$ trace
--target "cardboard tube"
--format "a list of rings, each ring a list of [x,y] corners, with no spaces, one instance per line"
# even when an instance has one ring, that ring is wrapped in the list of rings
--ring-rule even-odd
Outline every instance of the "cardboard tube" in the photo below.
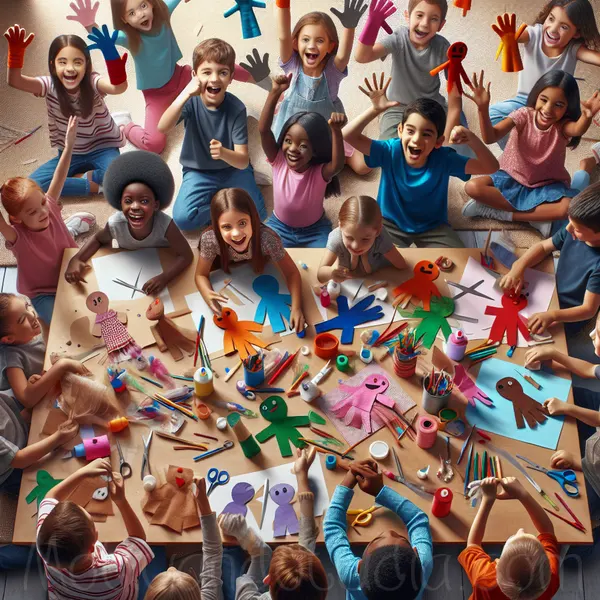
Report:
[[[241,419],[241,415],[238,413],[230,413],[227,418],[227,421],[237,438],[244,454],[247,458],[251,458],[260,453],[260,447]]]

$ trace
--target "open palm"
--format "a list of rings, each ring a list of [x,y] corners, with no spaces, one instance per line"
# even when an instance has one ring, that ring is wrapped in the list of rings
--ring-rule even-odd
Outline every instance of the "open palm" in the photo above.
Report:
[[[385,74],[381,72],[380,81],[377,81],[377,75],[373,72],[372,79],[372,84],[367,77],[364,81],[366,89],[361,86],[359,86],[360,91],[369,97],[373,106],[378,112],[382,112],[392,107],[398,106],[399,102],[388,100],[386,93],[391,81],[391,76],[384,85]]]

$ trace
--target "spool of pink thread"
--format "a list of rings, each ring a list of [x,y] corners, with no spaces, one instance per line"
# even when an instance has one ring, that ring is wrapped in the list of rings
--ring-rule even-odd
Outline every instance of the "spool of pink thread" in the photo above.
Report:
[[[463,359],[467,348],[468,340],[462,329],[457,331],[458,332],[452,333],[446,345],[446,353],[448,357],[455,361],[459,361]]]

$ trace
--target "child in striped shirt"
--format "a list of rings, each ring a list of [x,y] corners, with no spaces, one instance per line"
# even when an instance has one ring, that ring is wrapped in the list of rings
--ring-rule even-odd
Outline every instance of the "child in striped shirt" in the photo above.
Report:
[[[136,600],[138,596],[138,579],[140,574],[155,556],[146,542],[144,528],[126,498],[123,479],[119,474],[111,471],[110,459],[96,459],[78,470],[49,491],[39,506],[37,528],[37,550],[44,563],[48,584],[48,600],[89,600],[101,598],[105,600]],[[129,537],[117,546],[113,554],[108,554],[102,543],[98,541],[98,533],[91,517],[87,511],[73,502],[65,500],[86,477],[112,476],[108,484],[111,498],[120,512]]]

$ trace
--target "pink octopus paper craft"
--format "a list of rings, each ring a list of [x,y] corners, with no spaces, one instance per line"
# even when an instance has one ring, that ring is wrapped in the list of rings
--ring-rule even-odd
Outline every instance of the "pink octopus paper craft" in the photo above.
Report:
[[[505,332],[507,337],[507,344],[510,346],[516,346],[518,342],[518,330],[526,341],[532,340],[524,318],[518,313],[527,307],[528,303],[527,297],[522,294],[517,296],[512,291],[508,291],[503,294],[501,301],[502,307],[495,307],[487,306],[485,310],[485,315],[494,315],[495,319],[489,334],[488,341],[502,343]]]
[[[430,310],[430,301],[432,296],[440,297],[441,295],[439,291],[433,282],[439,275],[439,267],[434,263],[426,260],[417,262],[413,270],[414,276],[401,284],[401,285],[393,289],[393,293],[396,297],[393,303],[394,307],[400,304],[407,298],[415,297],[422,301],[424,310]]]

